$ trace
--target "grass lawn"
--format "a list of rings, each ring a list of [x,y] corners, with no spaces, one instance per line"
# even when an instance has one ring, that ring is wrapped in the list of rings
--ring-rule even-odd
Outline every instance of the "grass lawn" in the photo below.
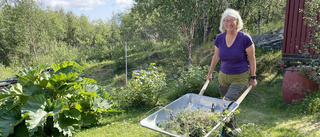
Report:
[[[270,52],[258,51],[257,60],[259,63],[257,67],[258,73],[260,77],[258,80],[258,85],[250,91],[250,92],[240,105],[238,109],[241,113],[237,115],[237,122],[242,131],[241,137],[313,137],[320,136],[320,113],[313,114],[301,113],[301,105],[298,104],[292,105],[285,104],[282,97],[282,91],[283,69],[277,63],[281,58],[281,51]],[[141,126],[139,122],[144,118],[173,101],[168,94],[173,91],[167,91],[167,93],[163,93],[159,100],[160,104],[152,112],[148,112],[151,108],[135,109],[127,110],[122,113],[117,113],[106,115],[100,120],[101,124],[95,127],[84,129],[74,135],[77,137],[99,137],[103,136],[110,137],[154,137],[167,136],[160,133]],[[104,84],[104,80],[99,78],[104,75],[106,77],[111,75],[106,71],[101,71],[101,69],[106,68],[110,62],[106,63],[103,63],[91,68],[88,72],[92,72],[91,75],[99,84]],[[106,72],[98,74],[95,72]],[[210,91],[207,89],[205,93]]]
[[[305,114],[297,112],[295,105],[289,105],[285,104],[282,98],[282,76],[278,76],[272,83],[260,83],[258,86],[251,90],[249,94],[239,106],[240,114],[237,115],[237,121],[242,130],[242,134],[239,136],[248,137],[313,137],[320,136],[320,114]],[[96,137],[100,136],[113,137],[154,137],[167,136],[157,132],[140,126],[139,121],[172,101],[167,99],[166,94],[161,97],[162,106],[155,108],[153,112],[148,112],[151,108],[136,109],[128,110],[125,112],[106,115],[101,120],[100,126],[84,129],[80,132],[75,134],[75,137]]]

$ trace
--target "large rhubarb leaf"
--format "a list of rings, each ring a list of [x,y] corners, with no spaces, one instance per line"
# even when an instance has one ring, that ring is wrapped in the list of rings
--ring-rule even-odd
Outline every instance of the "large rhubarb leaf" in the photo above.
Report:
[[[45,111],[45,107],[47,103],[46,104],[46,99],[44,95],[42,93],[41,95],[37,95],[29,98],[29,100],[23,105],[21,109],[22,115],[26,120],[27,127],[30,134],[31,135],[33,135],[34,132],[38,130],[38,126],[43,126],[48,116],[53,116],[53,114]]]
[[[8,87],[9,88],[3,88],[1,92],[0,93],[0,99],[2,99],[10,96],[23,95],[22,87],[21,84],[17,83],[16,85]]]
[[[67,110],[63,111],[63,112],[67,119],[68,118],[77,120],[81,120],[81,112],[79,110],[75,109],[69,109],[71,110]]]
[[[18,124],[21,119],[21,117],[20,110],[18,109],[12,109],[14,110],[7,111],[3,113],[1,113],[0,118],[0,136],[7,136],[12,133],[13,133],[13,131],[14,127]]]
[[[11,104],[10,109],[15,107],[16,106],[17,106],[21,107],[21,104],[25,103],[28,99],[29,97],[26,95],[22,93],[22,87],[18,82],[17,84],[10,87],[4,88],[0,94],[0,101],[1,101],[0,103],[5,102],[9,100],[13,101],[13,104]],[[1,110],[2,106],[0,109]]]
[[[27,128],[25,122],[25,120],[21,119],[22,120],[19,124],[18,122],[17,124],[14,128],[14,133],[9,135],[11,136],[9,137],[29,137],[28,129]],[[19,116],[22,114],[18,113],[20,114]]]
[[[47,65],[41,65],[35,68],[31,68],[31,67],[27,69],[25,69],[21,71],[17,74],[19,77],[18,81],[21,85],[25,86],[23,85],[33,85],[31,84],[39,85],[40,81],[40,78],[39,78],[42,72],[46,70]]]
[[[1,100],[0,105],[0,114],[1,116],[3,112],[4,113],[8,111],[14,107],[11,106],[13,106],[15,102],[13,98],[14,97],[7,97],[9,98],[1,99],[0,102]]]
[[[102,88],[95,84],[91,83],[85,83],[83,86],[83,90],[89,94],[97,94],[93,96],[97,96],[97,95],[101,97],[105,96],[103,95],[104,93]]]
[[[100,118],[98,114],[97,116],[96,113],[92,113],[88,112],[90,113],[81,113],[82,126],[85,127],[93,125],[98,123],[98,119]]]
[[[82,67],[78,64],[74,62],[70,62],[64,61],[66,62],[63,62],[59,64],[53,64],[52,67],[53,69],[57,74],[62,73],[66,73],[64,74],[76,72],[77,73],[81,73],[81,72],[83,69],[83,67]]]
[[[51,110],[54,115],[54,118],[58,118],[58,114],[65,110],[69,110],[69,108],[66,100],[62,99],[59,99],[55,100],[52,102],[50,112]]]
[[[35,82],[37,78],[36,76],[37,74],[36,69],[30,67],[30,68],[25,69],[21,71],[17,74],[19,76],[18,81],[19,83],[23,85],[27,85],[34,84],[34,82]]]
[[[52,76],[49,81],[50,85],[50,88],[57,91],[62,93],[69,89],[73,86],[77,84],[77,82],[81,82],[83,80],[79,79],[79,78],[77,73],[70,73],[66,75],[67,74],[61,73],[59,73]],[[71,91],[72,94],[75,91]],[[68,93],[70,92],[69,90]],[[66,92],[65,94],[67,94]]]
[[[79,123],[81,122],[75,119],[66,118],[66,116],[62,114],[60,114],[58,118],[54,120],[54,127],[58,129],[58,130],[60,130],[58,131],[63,133],[63,135],[68,136],[72,136],[72,134],[79,131],[80,130],[80,126]]]
[[[38,86],[42,88],[48,87],[47,86],[49,79],[51,76],[53,72],[51,72],[45,71],[47,72],[42,72],[39,77],[39,81]]]
[[[102,111],[107,111],[110,107],[111,109],[112,105],[109,101],[102,98],[96,97],[94,97],[93,104],[92,106],[93,110],[101,112]]]

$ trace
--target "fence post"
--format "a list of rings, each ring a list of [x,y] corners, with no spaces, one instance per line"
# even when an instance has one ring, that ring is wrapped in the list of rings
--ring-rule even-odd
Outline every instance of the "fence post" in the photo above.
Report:
[[[125,66],[126,70],[126,85],[127,83],[127,40],[125,43],[125,54],[126,62]]]

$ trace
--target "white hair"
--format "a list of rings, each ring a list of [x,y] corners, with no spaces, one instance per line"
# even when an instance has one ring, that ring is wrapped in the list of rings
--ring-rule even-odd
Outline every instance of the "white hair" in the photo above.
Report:
[[[230,16],[235,17],[233,18],[237,19],[238,24],[237,27],[237,31],[240,31],[243,27],[243,21],[238,11],[237,11],[233,9],[227,8],[229,9],[226,9],[222,15],[221,19],[220,24],[219,30],[223,33],[225,32],[225,27],[224,29],[223,21],[225,18],[225,17],[229,15]]]

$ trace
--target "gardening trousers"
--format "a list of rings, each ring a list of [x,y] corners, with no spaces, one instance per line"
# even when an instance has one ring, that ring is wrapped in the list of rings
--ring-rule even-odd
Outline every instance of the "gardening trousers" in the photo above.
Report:
[[[243,73],[230,75],[228,74],[226,74],[220,71],[218,81],[220,96],[226,100],[232,101],[236,101],[241,94],[245,89],[247,86],[249,82],[249,76],[250,72],[249,70]],[[230,121],[225,123],[225,126],[230,128],[233,130],[238,127],[236,122],[236,118],[233,114],[232,117],[231,116]],[[233,136],[232,134],[228,135],[228,133],[227,133],[223,136]]]

